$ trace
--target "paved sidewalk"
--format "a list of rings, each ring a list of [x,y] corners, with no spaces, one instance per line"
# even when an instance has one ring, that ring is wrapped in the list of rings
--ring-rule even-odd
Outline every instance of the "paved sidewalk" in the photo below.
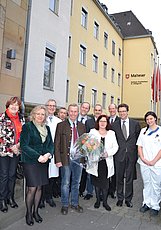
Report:
[[[84,209],[84,213],[80,214],[77,213],[70,208],[68,215],[64,216],[60,213],[61,204],[59,199],[55,199],[57,206],[56,208],[52,208],[47,204],[45,209],[39,210],[43,218],[43,222],[40,224],[36,223],[31,227],[26,225],[24,215],[25,211],[24,204],[20,207],[21,213],[19,220],[6,228],[0,227],[0,229],[11,230],[26,230],[31,229],[35,230],[37,229],[42,230],[46,229],[47,230],[81,230],[94,230],[98,229],[105,230],[161,230],[161,211],[157,217],[150,217],[149,211],[144,214],[140,213],[139,210],[142,200],[142,184],[139,172],[138,173],[138,178],[134,184],[134,189],[133,208],[127,208],[125,204],[121,207],[116,207],[116,199],[109,198],[108,202],[112,209],[111,212],[106,211],[102,206],[98,209],[94,209],[93,205],[95,201],[95,197],[87,201],[80,197],[80,204]],[[8,214],[1,214],[8,218],[10,211],[14,210],[9,210]],[[0,226],[2,226],[2,221],[0,217]]]

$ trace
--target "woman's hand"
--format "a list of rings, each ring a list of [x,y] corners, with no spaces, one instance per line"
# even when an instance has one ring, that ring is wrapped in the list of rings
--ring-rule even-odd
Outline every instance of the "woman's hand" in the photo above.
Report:
[[[62,167],[62,163],[61,162],[57,162],[59,163],[56,163],[56,166],[59,167],[57,168]]]
[[[49,153],[45,153],[47,154],[41,155],[40,156],[38,159],[39,162],[42,163],[46,163],[51,156],[51,154]]]
[[[13,152],[14,154],[18,155],[19,151],[19,144],[16,144],[11,147],[10,148]]]

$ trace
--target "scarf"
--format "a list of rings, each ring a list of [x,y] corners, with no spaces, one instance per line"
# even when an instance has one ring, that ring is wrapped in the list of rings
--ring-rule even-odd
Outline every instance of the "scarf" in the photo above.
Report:
[[[33,122],[39,132],[40,135],[43,143],[45,142],[48,132],[47,131],[46,125],[44,124],[41,125],[36,123],[34,120]]]
[[[10,113],[9,109],[6,109],[6,113],[9,118],[13,123],[14,124],[15,136],[15,144],[17,144],[19,142],[20,136],[22,129],[22,125],[20,121],[20,119],[18,113],[18,112],[14,115]]]

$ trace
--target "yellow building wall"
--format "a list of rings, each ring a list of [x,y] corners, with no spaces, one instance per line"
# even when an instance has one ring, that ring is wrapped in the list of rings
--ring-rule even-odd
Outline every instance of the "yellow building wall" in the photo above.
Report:
[[[132,39],[124,40],[124,45],[123,68],[123,96],[122,101],[128,104],[130,108],[130,117],[142,118],[146,112],[152,109],[151,96],[152,93],[151,88],[151,84],[154,67],[154,47],[151,39],[148,37],[146,38]]]
[[[106,16],[102,12],[96,4],[95,1],[89,0],[84,0],[82,1],[78,0],[74,2],[73,9],[71,19],[71,25],[70,30],[72,42],[71,49],[71,56],[69,59],[68,71],[69,83],[69,103],[76,102],[77,104],[78,96],[78,84],[81,84],[85,86],[85,94],[84,101],[87,101],[91,103],[91,90],[96,88],[97,92],[97,103],[102,104],[102,93],[107,93],[107,103],[106,108],[110,102],[111,96],[114,96],[115,102],[117,104],[117,98],[121,98],[121,85],[119,88],[117,81],[118,71],[122,75],[122,62],[119,61],[118,53],[119,47],[122,51],[122,39],[112,26],[108,21]],[[80,54],[80,44],[84,45],[87,49],[86,66],[81,65],[79,60]],[[81,25],[81,16],[82,6],[88,13],[88,17],[87,30]],[[93,53],[98,57],[98,73],[93,72],[92,69]],[[99,24],[99,39],[94,38],[94,20]],[[103,62],[106,62],[108,66],[107,71],[108,71],[106,80],[103,76]],[[104,32],[108,33],[108,47],[107,50],[104,46]],[[111,68],[115,69],[115,83],[111,83]],[[116,54],[112,56],[112,40],[114,40],[116,45]]]
[[[0,4],[0,10],[1,14],[0,19],[1,19],[0,28],[0,66],[1,64],[0,73],[0,112],[4,111],[4,106],[9,97],[14,96],[21,96],[21,89],[22,73],[23,67],[24,45],[25,41],[26,23],[27,14],[28,6],[28,0],[3,0]],[[15,49],[16,51],[16,59],[8,59],[6,55],[8,50]],[[7,62],[11,64],[11,69],[6,69],[6,64]]]

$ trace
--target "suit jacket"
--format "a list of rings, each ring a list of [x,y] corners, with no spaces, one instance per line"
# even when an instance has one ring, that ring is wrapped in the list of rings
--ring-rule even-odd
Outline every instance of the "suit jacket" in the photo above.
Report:
[[[92,117],[85,122],[86,132],[89,133],[91,129],[95,128],[95,120],[94,116],[90,116]]]
[[[40,135],[38,130],[31,120],[31,122],[30,122],[29,122],[24,125],[23,125],[21,134],[20,139],[20,146],[22,151],[21,158],[22,162],[27,163],[38,163],[38,159],[40,155],[43,155],[49,152],[53,156],[54,146],[49,126],[46,126],[48,133],[48,134],[44,143],[43,143]]]
[[[72,130],[68,119],[58,124],[56,130],[55,138],[54,142],[55,150],[55,161],[56,163],[61,162],[63,166],[67,166],[69,164],[70,150],[72,134]],[[80,122],[77,122],[77,127],[78,135],[81,136],[82,134],[86,132],[85,127],[85,125]]]
[[[119,147],[119,148],[116,154],[115,155],[115,160],[118,161],[124,161],[124,160],[126,156],[127,155],[130,161],[136,162],[138,157],[138,153],[136,144],[141,128],[139,122],[136,121],[130,118],[129,119],[129,135],[126,141],[126,139],[125,139],[121,129],[121,119],[118,120],[114,122],[112,126],[112,130],[115,131],[116,137]]]

